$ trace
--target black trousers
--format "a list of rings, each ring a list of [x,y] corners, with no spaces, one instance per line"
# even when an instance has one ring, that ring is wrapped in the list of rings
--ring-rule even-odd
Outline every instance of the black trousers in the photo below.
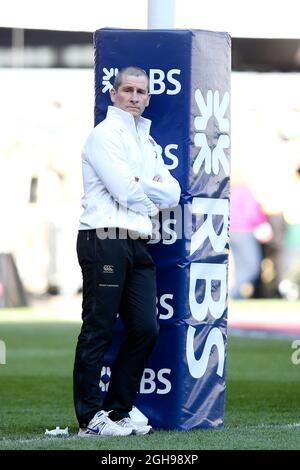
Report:
[[[156,274],[155,267],[147,246],[147,240],[118,237],[114,239],[99,239],[95,230],[79,231],[77,242],[77,254],[83,277],[82,327],[78,339],[75,356],[73,376],[73,386],[75,411],[80,427],[85,427],[97,411],[102,409],[115,411],[119,417],[127,416],[133,405],[147,359],[155,344],[159,330],[156,312]],[[114,323],[119,312],[125,328],[125,337],[112,367],[108,390],[103,404],[99,387],[100,374],[103,364],[103,358],[112,340]]]

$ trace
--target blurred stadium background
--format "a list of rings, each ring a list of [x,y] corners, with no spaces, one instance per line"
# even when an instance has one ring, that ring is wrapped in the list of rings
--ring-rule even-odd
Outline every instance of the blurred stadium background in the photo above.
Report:
[[[93,124],[93,77],[91,48],[91,68],[1,68],[1,82],[0,97],[2,110],[0,119],[1,133],[0,192],[3,229],[0,235],[0,253],[13,253],[25,290],[30,294],[57,293],[74,293],[79,289],[80,279],[74,249],[78,220],[80,212],[81,184],[80,150],[85,138]],[[295,208],[290,205],[290,192],[294,183],[294,170],[300,161],[300,96],[298,92],[299,74],[273,72],[263,73],[235,71],[232,76],[232,177],[242,174],[252,188],[268,215],[281,215],[290,211],[293,218],[298,214],[297,198],[294,202]],[[265,280],[271,282],[275,277],[274,266],[266,265]],[[16,301],[2,298],[7,306],[14,306]],[[5,297],[4,285],[0,292]],[[270,289],[269,298],[275,289]]]
[[[87,0],[84,5],[75,1],[71,7],[68,1],[45,2],[13,0],[5,4],[0,20],[0,199],[3,229],[0,234],[0,306],[16,306],[38,296],[50,294],[75,294],[80,288],[80,274],[74,251],[78,218],[80,213],[81,183],[80,153],[82,145],[93,124],[94,79],[93,74],[93,31],[101,27],[147,28],[147,4],[145,0],[114,3],[113,11],[102,0]],[[296,1],[243,2],[243,7],[232,1],[227,2],[215,1],[209,6],[203,2],[176,0],[175,26],[181,28],[196,28],[228,31],[232,37],[232,181],[243,178],[273,224],[274,234],[273,241],[263,247],[265,254],[260,277],[245,296],[300,298],[300,241],[298,201],[300,181],[296,181],[295,170],[300,164],[300,96],[299,92],[300,66],[300,42],[296,18],[299,8]],[[286,258],[297,260],[292,279],[286,279]],[[14,261],[26,294],[21,292],[20,282],[14,281],[15,276]],[[296,227],[292,235],[285,233],[288,225]],[[281,281],[286,281],[277,289]],[[8,292],[8,279],[11,288]]]

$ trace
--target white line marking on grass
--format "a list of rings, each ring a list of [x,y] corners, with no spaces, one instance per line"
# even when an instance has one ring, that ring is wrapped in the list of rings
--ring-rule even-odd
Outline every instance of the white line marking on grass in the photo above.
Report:
[[[261,424],[253,427],[258,428],[275,428],[285,429],[300,428],[300,423],[296,423],[276,424]]]
[[[0,438],[0,444],[3,443],[16,443],[21,444],[33,442],[46,442],[60,441],[73,439],[79,437],[76,435],[72,436],[64,437],[41,437],[24,439],[20,438]]]

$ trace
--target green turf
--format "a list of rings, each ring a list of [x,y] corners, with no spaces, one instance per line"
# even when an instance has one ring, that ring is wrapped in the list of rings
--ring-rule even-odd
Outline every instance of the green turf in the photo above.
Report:
[[[103,449],[108,450],[123,449],[184,450],[217,449],[300,449],[300,366],[293,365],[291,361],[291,340],[242,338],[230,337],[228,346],[225,427],[217,430],[169,431],[158,431],[148,436],[131,436],[126,438],[82,439],[76,437],[77,426],[73,410],[71,378],[74,352],[77,335],[79,331],[79,323],[58,321],[54,322],[19,321],[5,321],[11,317],[2,310],[0,317],[0,339],[5,341],[7,349],[7,363],[0,366],[0,449]],[[51,429],[59,424],[63,428],[68,425],[71,434],[69,438],[47,438],[43,435],[46,428]]]

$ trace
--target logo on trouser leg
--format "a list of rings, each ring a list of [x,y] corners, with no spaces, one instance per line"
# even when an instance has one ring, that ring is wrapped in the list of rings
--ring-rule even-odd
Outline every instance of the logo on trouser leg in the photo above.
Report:
[[[108,273],[114,273],[114,266],[112,265],[103,265],[103,273],[107,274]]]

